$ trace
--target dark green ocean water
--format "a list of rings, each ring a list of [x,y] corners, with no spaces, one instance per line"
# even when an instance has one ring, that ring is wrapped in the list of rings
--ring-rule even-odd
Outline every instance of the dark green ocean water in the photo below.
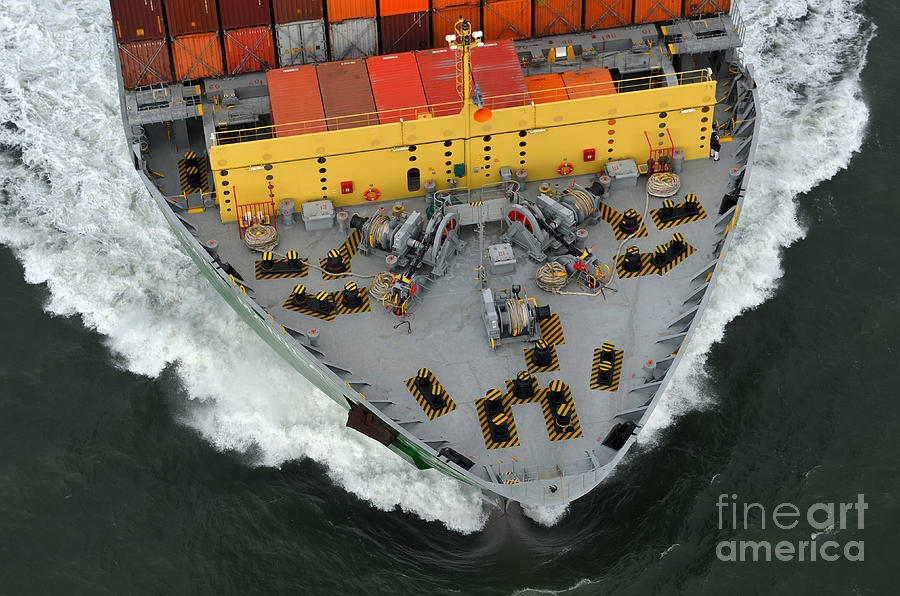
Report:
[[[799,114],[784,114],[784,126],[796,123],[800,144],[818,145],[799,160],[785,154],[782,176],[793,176],[862,136],[862,146],[842,171],[793,199],[804,236],[778,255],[784,275],[759,290],[770,298],[728,323],[723,340],[709,348],[704,373],[690,387],[704,398],[681,409],[600,488],[572,505],[554,526],[539,525],[516,509],[505,516],[493,511],[480,529],[467,535],[401,510],[385,511],[345,487],[314,458],[261,466],[258,449],[218,443],[191,421],[191,387],[176,363],[152,374],[135,375],[134,348],[125,349],[89,305],[106,300],[102,278],[74,305],[59,306],[60,284],[25,284],[40,279],[40,262],[7,226],[10,249],[0,249],[0,550],[0,594],[445,594],[571,593],[576,594],[897,594],[894,562],[900,546],[900,366],[900,262],[897,249],[900,202],[896,182],[900,152],[898,6],[885,0],[854,7],[864,16],[865,32],[877,28],[861,78],[861,97],[870,111],[868,127],[842,131],[840,119],[815,136]],[[771,508],[785,501],[803,510],[816,502],[854,502],[861,493],[868,504],[864,528],[829,529],[816,540],[864,541],[864,561],[719,562],[716,546],[722,540],[810,541],[811,528],[803,522],[793,530],[762,529],[756,516],[747,530],[719,529],[716,500],[724,493]],[[18,212],[27,191],[8,181],[0,197],[4,213]],[[35,166],[7,141],[3,147],[7,172]],[[764,215],[747,224],[759,229],[746,240],[756,242],[781,223]],[[0,101],[26,101],[7,92],[21,82],[7,72]],[[60,233],[91,236],[68,218]],[[50,239],[45,247],[57,242],[64,264],[73,245]],[[791,87],[793,99],[802,104],[809,88]],[[758,172],[770,176],[781,167],[776,159]],[[824,105],[802,115],[814,119]]]

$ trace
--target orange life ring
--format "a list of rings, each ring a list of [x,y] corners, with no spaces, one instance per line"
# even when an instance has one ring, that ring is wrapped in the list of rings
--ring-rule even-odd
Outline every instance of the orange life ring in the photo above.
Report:
[[[574,171],[574,167],[569,162],[565,161],[559,165],[557,171],[560,176],[568,176]]]
[[[365,200],[370,201],[376,201],[380,196],[380,191],[376,188],[369,188],[364,192],[364,196]]]

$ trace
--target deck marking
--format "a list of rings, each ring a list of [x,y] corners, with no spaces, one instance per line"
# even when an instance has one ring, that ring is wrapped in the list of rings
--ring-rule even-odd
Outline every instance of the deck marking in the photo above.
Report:
[[[306,259],[300,259],[301,263],[300,270],[284,272],[275,271],[267,272],[262,269],[262,261],[255,261],[255,275],[257,280],[270,279],[297,278],[306,277],[310,268]],[[276,270],[280,266],[287,266],[288,259],[274,259],[273,264]]]
[[[538,366],[533,359],[534,348],[528,348],[524,349],[524,355],[528,372],[533,374],[560,370],[560,364],[557,352],[555,346],[551,344],[550,348],[552,353],[551,363],[546,366]]]
[[[436,410],[430,405],[421,391],[415,384],[416,376],[403,381],[416,401],[425,413],[429,420],[434,420],[434,419],[457,409],[457,407],[444,387],[436,378],[432,372],[428,369],[428,375],[432,382],[438,389],[446,404],[442,409]]]
[[[342,291],[330,292],[329,294],[335,307],[333,311],[327,315],[322,314],[301,306],[294,305],[289,297],[282,306],[283,309],[311,316],[321,320],[332,322],[338,315],[353,314],[367,312],[371,311],[368,292],[367,290],[361,294],[362,301],[359,306],[351,308],[344,305],[341,299]]]
[[[562,330],[560,316],[559,314],[553,314],[550,318],[541,320],[539,322],[542,337],[549,345],[557,345],[565,343],[565,338]]]
[[[698,203],[698,208],[697,212],[689,213],[684,213],[668,221],[663,221],[660,213],[662,208],[653,210],[649,213],[652,219],[659,230],[663,230],[672,227],[708,218],[707,215],[701,204]],[[676,213],[684,208],[685,202],[674,206]]]
[[[540,401],[542,408],[546,427],[551,441],[559,441],[582,437],[583,435],[573,397],[570,389],[568,385],[564,383],[564,404],[570,406],[571,423],[566,427],[561,429],[557,426],[553,419],[550,402],[547,396],[550,388],[540,389],[541,397]]]
[[[501,412],[508,418],[509,440],[502,442],[495,442],[490,432],[490,426],[488,420],[488,416],[484,404],[488,401],[488,397],[475,400],[475,404],[480,426],[485,443],[486,449],[495,449],[518,446],[520,445],[514,417],[511,410],[511,404],[509,395],[505,395],[501,400],[502,408]]]
[[[614,235],[619,240],[623,240],[632,234],[620,230],[618,226],[623,217],[623,215],[605,203],[600,203],[598,210],[602,219],[611,225]],[[647,230],[644,224],[642,215],[639,213],[637,218],[638,226],[638,232],[633,236],[636,238],[649,236]]]
[[[348,277],[351,270],[351,259],[356,254],[362,234],[359,230],[355,230],[337,250],[340,252],[347,267],[345,272],[337,274],[332,274],[324,271],[325,265],[327,261],[327,257],[322,258],[319,262],[320,266],[323,270],[322,275],[323,280],[333,280]]]
[[[624,351],[618,350],[614,350],[614,354],[612,372],[612,381],[609,385],[601,384],[598,376],[600,363],[603,361],[601,348],[595,348],[593,358],[590,381],[590,389],[595,390],[616,391],[619,386],[624,356]]]
[[[640,269],[632,273],[624,269],[625,255],[619,256],[616,263],[616,267],[619,277],[623,279],[632,278],[654,274],[663,275],[670,271],[673,267],[680,263],[695,252],[695,248],[685,241],[685,250],[674,259],[670,261],[661,269],[657,268],[652,262],[653,253],[640,253]]]
[[[188,152],[183,159],[178,160],[179,179],[183,194],[198,193],[205,193],[209,192],[209,186],[207,162],[206,157],[199,157],[193,152]],[[200,186],[195,186],[188,181],[190,175],[195,175],[200,176]],[[192,165],[188,163],[193,158],[196,165]]]

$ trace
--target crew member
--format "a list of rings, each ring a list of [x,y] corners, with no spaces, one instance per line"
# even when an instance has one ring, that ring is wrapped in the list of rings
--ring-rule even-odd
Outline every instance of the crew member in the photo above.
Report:
[[[710,138],[710,155],[715,161],[719,161],[719,154],[721,147],[717,131],[713,131]]]

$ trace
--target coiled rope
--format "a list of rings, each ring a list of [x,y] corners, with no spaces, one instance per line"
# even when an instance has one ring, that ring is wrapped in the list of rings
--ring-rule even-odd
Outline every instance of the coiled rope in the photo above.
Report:
[[[680,188],[681,184],[679,176],[673,173],[664,172],[654,174],[650,176],[647,185],[647,192],[651,195],[655,197],[665,198],[670,197],[676,194]]]
[[[381,248],[381,241],[390,224],[390,218],[382,213],[375,215],[369,227],[369,243],[372,248]]]
[[[392,276],[386,272],[380,272],[373,277],[375,277],[374,281],[369,285],[368,291],[371,298],[380,301],[388,294],[392,285]]]
[[[587,193],[581,190],[576,189],[569,192],[568,195],[572,197],[576,207],[583,213],[585,218],[591,215],[594,210],[594,205],[592,199],[587,194]]]
[[[536,285],[543,290],[552,293],[558,293],[568,284],[568,278],[565,267],[557,262],[553,261],[543,264],[538,270],[536,274]]]
[[[278,244],[279,237],[276,228],[272,226],[260,224],[253,224],[245,231],[243,239],[247,247],[254,251],[263,252],[272,251]]]
[[[506,300],[507,310],[510,317],[510,325],[513,336],[515,336],[522,332],[527,326],[529,322],[529,317],[527,307],[525,301],[511,299]]]

